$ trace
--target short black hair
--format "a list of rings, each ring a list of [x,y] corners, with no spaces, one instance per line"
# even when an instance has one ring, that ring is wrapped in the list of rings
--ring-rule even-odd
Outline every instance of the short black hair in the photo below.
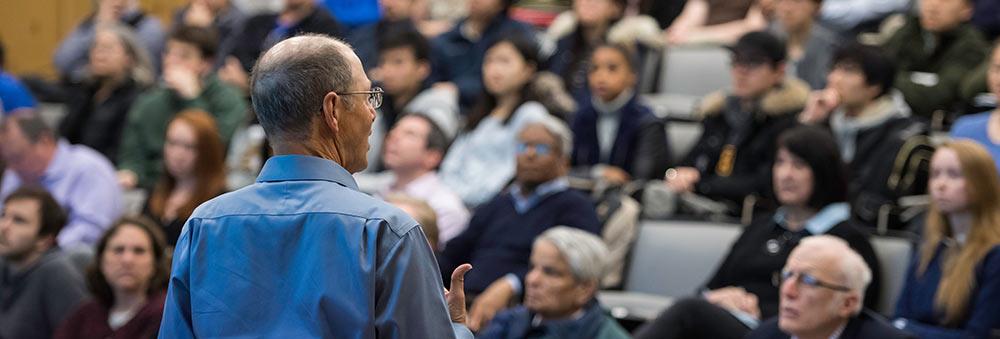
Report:
[[[439,124],[434,121],[434,119],[427,115],[422,113],[410,113],[406,115],[420,118],[426,121],[430,128],[426,140],[426,149],[430,150],[439,151],[444,157],[449,147],[449,139]]]
[[[847,201],[848,195],[847,191],[848,179],[846,165],[842,160],[838,146],[831,133],[821,127],[805,125],[800,125],[782,132],[779,136],[776,149],[785,149],[808,164],[813,174],[813,190],[808,202],[809,207],[819,210],[830,204]]]
[[[600,49],[605,48],[613,50],[617,52],[624,57],[628,66],[632,74],[638,74],[640,62],[636,53],[630,45],[611,43],[602,43],[597,45],[594,49],[595,52]],[[592,59],[593,54],[591,56]]]
[[[215,58],[219,44],[217,32],[212,28],[207,28],[185,25],[181,25],[170,33],[169,40],[174,40],[185,43],[194,45],[200,51],[203,59],[210,60]]]
[[[879,97],[883,96],[893,88],[896,73],[895,64],[879,47],[863,45],[859,43],[854,42],[844,45],[835,52],[831,66],[836,67],[842,64],[850,64],[857,65],[862,72],[865,78],[865,83],[870,86],[876,85],[880,87]]]
[[[382,35],[382,39],[379,43],[378,48],[378,52],[380,55],[388,50],[400,48],[408,48],[412,53],[417,61],[425,62],[429,62],[430,54],[430,48],[428,40],[422,34],[411,28],[390,28],[386,34]]]
[[[4,199],[4,204],[7,205],[13,201],[26,200],[33,200],[39,202],[39,212],[40,228],[38,234],[39,237],[46,236],[51,236],[56,237],[66,224],[68,218],[65,211],[46,189],[35,186],[22,186],[14,191]]]

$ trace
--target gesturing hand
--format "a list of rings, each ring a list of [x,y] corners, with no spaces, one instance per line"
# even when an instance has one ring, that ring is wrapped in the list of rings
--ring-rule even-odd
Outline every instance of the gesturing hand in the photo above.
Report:
[[[447,304],[452,323],[466,324],[467,317],[466,312],[464,288],[464,275],[473,268],[471,264],[466,263],[459,266],[454,270],[451,276],[451,290],[445,289],[445,297]]]

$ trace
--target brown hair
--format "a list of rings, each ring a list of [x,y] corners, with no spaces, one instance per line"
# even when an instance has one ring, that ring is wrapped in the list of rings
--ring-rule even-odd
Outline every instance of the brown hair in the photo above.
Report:
[[[397,206],[412,206],[413,218],[421,225],[427,239],[433,249],[437,250],[439,239],[439,231],[437,223],[437,217],[436,213],[428,203],[424,200],[401,194],[391,194],[385,197],[385,201]]]
[[[176,218],[180,220],[187,219],[198,205],[213,198],[225,189],[224,149],[215,120],[206,112],[195,109],[181,111],[170,123],[169,126],[177,122],[182,122],[188,125],[195,131],[197,154],[195,164],[194,175],[198,181],[193,196],[176,212]],[[177,178],[173,177],[165,168],[150,197],[149,204],[150,213],[154,218],[161,219],[165,212],[166,202],[177,184]]]
[[[145,217],[124,217],[116,222],[111,228],[107,230],[98,242],[95,249],[95,256],[93,261],[86,270],[86,279],[88,288],[99,303],[108,308],[112,307],[114,303],[114,294],[111,287],[103,273],[100,266],[102,262],[103,253],[107,246],[108,240],[121,229],[128,226],[136,227],[142,230],[150,240],[152,253],[154,257],[154,271],[147,287],[147,296],[166,290],[170,272],[170,259],[166,252],[166,242],[164,234],[154,222]]]
[[[67,213],[48,191],[43,188],[35,186],[22,186],[11,193],[3,200],[4,204],[8,204],[13,201],[22,200],[36,200],[39,204],[39,208],[38,213],[40,226],[37,237],[52,236],[54,240],[66,224],[68,219]]]
[[[981,146],[972,141],[962,140],[945,143],[938,150],[948,149],[956,152],[966,184],[966,193],[972,218],[972,224],[965,244],[961,246],[952,246],[945,248],[942,254],[942,275],[935,299],[935,304],[944,314],[945,325],[959,325],[966,316],[972,291],[975,286],[975,268],[992,248],[1000,243],[1000,181],[997,174],[997,169],[989,153]],[[920,263],[918,275],[924,275],[941,242],[953,235],[949,221],[932,202],[928,212],[923,241],[920,250]]]

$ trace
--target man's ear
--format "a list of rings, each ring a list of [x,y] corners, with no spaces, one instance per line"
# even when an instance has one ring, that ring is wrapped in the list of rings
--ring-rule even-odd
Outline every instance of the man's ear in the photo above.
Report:
[[[339,100],[339,96],[334,92],[330,91],[324,96],[322,106],[322,114],[324,122],[331,131],[335,133],[339,132],[339,126],[338,119],[339,115],[338,110],[343,108],[344,103]]]

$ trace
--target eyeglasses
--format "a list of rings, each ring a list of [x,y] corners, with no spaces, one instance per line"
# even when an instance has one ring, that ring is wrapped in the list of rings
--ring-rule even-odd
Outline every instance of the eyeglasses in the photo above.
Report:
[[[367,94],[368,96],[367,101],[373,108],[377,109],[381,107],[383,100],[383,96],[384,92],[382,88],[378,87],[374,87],[371,91],[361,91],[349,92],[337,93],[340,95],[352,95]]]
[[[527,153],[529,147],[533,148],[536,155],[541,156],[546,156],[552,153],[551,146],[546,144],[531,144],[527,143],[519,142],[516,147],[517,154],[523,154]]]
[[[789,270],[782,270],[779,277],[773,281],[776,286],[780,286],[785,281],[789,279],[795,278],[797,283],[812,287],[821,287],[836,291],[845,292],[851,291],[851,288],[845,286],[833,284],[821,281],[813,275],[808,273],[791,271]]]

